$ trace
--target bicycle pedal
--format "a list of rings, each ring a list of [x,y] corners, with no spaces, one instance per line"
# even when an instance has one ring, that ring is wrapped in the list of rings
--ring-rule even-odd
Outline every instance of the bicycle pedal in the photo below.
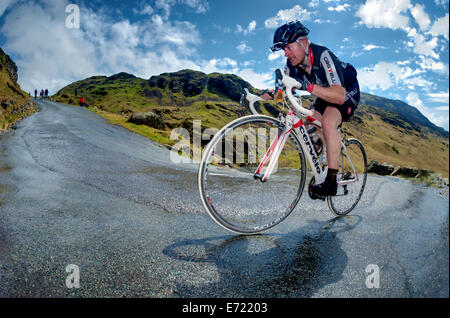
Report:
[[[311,194],[310,197],[311,199],[316,200],[320,200],[325,201],[326,197],[318,196],[320,195]]]

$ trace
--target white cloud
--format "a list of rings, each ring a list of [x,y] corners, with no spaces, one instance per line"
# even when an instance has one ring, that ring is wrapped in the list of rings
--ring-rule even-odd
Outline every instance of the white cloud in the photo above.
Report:
[[[3,15],[8,8],[13,6],[14,4],[18,2],[18,0],[2,0],[0,3],[0,18]]]
[[[435,36],[439,36],[440,35],[444,36],[447,40],[448,42],[449,36],[449,14],[448,12],[445,16],[440,18],[435,21],[431,27],[430,32],[432,34]]]
[[[418,56],[421,60],[421,62],[417,62],[417,63],[422,69],[426,70],[430,70],[438,73],[447,74],[448,76],[448,65],[444,64],[443,62],[437,61],[431,58],[427,58],[424,56]]]
[[[232,29],[228,27],[222,26],[215,23],[213,23],[212,26],[216,29],[223,33],[228,34],[232,32]]]
[[[253,87],[262,89],[268,87],[272,85],[273,77],[272,73],[256,73],[253,69],[249,68],[245,68],[241,69],[237,66],[237,62],[231,59],[227,58],[221,59],[212,59],[204,63],[198,70],[207,73],[219,72],[220,73],[229,73],[234,74],[239,76],[246,81],[248,81]],[[243,63],[244,66],[249,64],[251,63]]]
[[[402,65],[406,65],[411,64],[411,61],[410,60],[406,60],[402,61],[397,61],[396,64],[400,65],[404,66]]]
[[[434,0],[435,4],[441,6],[447,6],[449,2],[449,0]]]
[[[319,3],[319,0],[311,0],[309,4],[308,5],[309,7],[314,8],[318,7]]]
[[[201,66],[199,70],[208,74],[211,73],[215,72],[224,73],[235,73],[239,71],[239,69],[237,66],[237,62],[234,60],[230,58],[221,58],[217,59],[212,59],[206,62]]]
[[[196,13],[206,13],[209,9],[209,2],[206,0],[180,0],[180,2],[194,9]]]
[[[5,50],[18,54],[19,58],[15,61],[18,65],[19,71],[19,82],[25,91],[31,91],[44,85],[52,91],[57,87],[51,87],[51,83],[65,82],[67,78],[75,78],[94,73],[96,69],[94,53],[95,49],[92,43],[86,42],[83,32],[77,29],[66,29],[65,24],[65,16],[56,12],[65,12],[65,7],[68,3],[59,2],[45,10],[40,5],[30,4],[20,6],[6,16],[4,25],[0,31],[7,40],[4,46]]]
[[[407,95],[406,100],[411,106],[415,106],[417,108],[423,113],[424,113],[424,107],[423,103],[420,99],[418,93],[414,92],[411,92]]]
[[[154,13],[154,9],[149,5],[147,4],[143,4],[142,6],[141,4],[141,9],[139,9],[133,8],[133,12],[136,14],[145,15],[152,15]]]
[[[343,11],[347,11],[348,8],[350,8],[350,5],[346,3],[345,4],[336,6],[337,7],[328,7],[328,11],[335,11],[339,12]]]
[[[168,19],[171,13],[171,8],[176,4],[176,0],[156,0],[155,5],[155,6],[157,9],[161,9],[163,12],[162,16],[164,20]]]
[[[411,13],[414,18],[419,26],[420,30],[422,31],[426,31],[429,27],[431,22],[429,17],[427,13],[425,11],[423,6],[417,3],[414,7],[410,8]]]
[[[322,24],[327,23],[332,23],[336,24],[338,23],[335,19],[334,21],[329,19],[324,20],[322,19],[316,19],[315,18],[314,23]]]
[[[435,59],[439,59],[439,55],[435,51],[438,45],[438,41],[437,37],[433,37],[429,40],[427,40],[426,36],[422,34],[417,32],[416,28],[406,28],[407,35],[413,42],[409,42],[408,46],[413,47],[413,51],[418,54],[429,56],[433,57]]]
[[[248,61],[244,61],[240,63],[241,66],[246,68],[250,66],[255,64],[255,60],[252,60]]]
[[[248,46],[247,41],[241,41],[239,45],[236,48],[239,52],[240,53],[242,54],[250,52],[253,50],[252,47]]]
[[[296,4],[293,8],[284,10],[279,10],[276,16],[268,19],[265,22],[265,28],[275,28],[284,23],[295,20],[305,21],[310,20],[311,16],[311,12],[303,8]]]
[[[358,70],[358,80],[362,90],[374,90],[378,89],[385,90],[389,89],[395,86],[399,89],[407,89],[411,90],[420,87],[430,88],[434,86],[433,83],[419,75],[425,72],[420,69],[413,70],[411,67],[403,67],[396,63],[380,62],[372,67],[366,67]]]
[[[355,15],[362,20],[358,24],[365,25],[369,28],[381,28],[386,27],[394,30],[399,29],[403,29],[407,27],[409,23],[409,18],[401,13],[406,12],[410,6],[410,0],[399,0],[395,1],[389,0],[366,0],[365,4],[361,5]]]
[[[259,73],[250,68],[248,63],[243,63],[241,70],[237,61],[227,57],[207,60],[198,58],[197,47],[201,42],[201,37],[195,25],[186,21],[171,21],[167,19],[173,2],[155,2],[153,15],[144,22],[131,22],[127,20],[114,21],[102,10],[95,12],[81,8],[82,22],[80,29],[66,29],[65,22],[65,7],[69,4],[68,0],[46,0],[46,6],[33,4],[19,5],[5,16],[5,22],[0,31],[6,39],[4,49],[18,56],[16,62],[19,68],[19,82],[24,90],[31,92],[36,88],[48,88],[52,94],[71,82],[95,75],[110,75],[124,71],[145,79],[164,72],[173,72],[182,69],[192,69],[208,73],[216,72],[237,74],[256,87],[266,88],[272,78],[270,73]],[[245,52],[251,50],[246,41],[238,47]],[[257,25],[251,23],[249,29]]]
[[[244,28],[240,25],[238,24],[236,29],[236,33],[242,33],[243,35],[247,35],[252,33],[255,30],[256,26],[256,21],[254,20],[252,20],[246,28]]]
[[[27,3],[20,3],[4,17],[5,22],[0,31],[6,40],[4,46],[4,50],[17,56],[15,61],[19,68],[19,82],[25,91],[32,91],[36,88],[43,87],[49,88],[52,93],[71,82],[95,75],[110,75],[124,71],[145,78],[164,72],[176,71],[182,68],[200,69],[203,64],[198,58],[196,47],[202,41],[196,26],[189,22],[165,20],[164,16],[154,14],[149,21],[133,23],[127,20],[113,21],[101,10],[96,13],[82,7],[80,13],[82,21],[80,29],[69,29],[65,27],[66,14],[61,14],[69,3],[67,0],[48,0],[42,5]],[[164,8],[161,3],[155,2],[159,9],[170,10],[170,6]]]
[[[269,54],[268,59],[269,61],[273,61],[277,59],[282,58],[284,55],[284,51],[282,50],[278,51],[277,51]]]
[[[382,62],[380,62],[372,68],[367,67],[362,69],[358,69],[358,80],[362,90],[366,89],[373,90],[377,89],[386,90],[390,88],[395,84],[392,78],[396,73],[399,73],[401,68],[397,64]]]
[[[430,30],[431,21],[429,15],[426,13],[423,5],[417,4],[413,6],[409,0],[399,0],[395,1],[387,0],[366,0],[365,4],[360,7],[355,15],[361,19],[359,25],[365,25],[369,28],[389,28],[393,30],[401,29],[407,33],[409,40],[405,42],[406,46],[413,49],[413,52],[417,54],[431,57],[438,60],[439,56],[436,52],[439,48],[439,42],[437,36],[442,34],[448,41],[448,14],[434,22]],[[419,31],[415,28],[410,26],[410,20],[406,14],[409,10],[419,27]]]
[[[430,97],[430,101],[438,103],[448,103],[449,101],[449,93],[447,90],[447,92],[429,93],[428,96]]]
[[[268,87],[273,86],[273,74],[271,73],[258,73],[256,72],[252,69],[244,69],[237,72],[237,75],[249,82],[256,88],[263,89]]]
[[[363,50],[367,51],[371,51],[372,50],[382,48],[380,49],[385,49],[386,47],[374,45],[375,44],[367,44],[369,45],[364,45],[363,48]]]

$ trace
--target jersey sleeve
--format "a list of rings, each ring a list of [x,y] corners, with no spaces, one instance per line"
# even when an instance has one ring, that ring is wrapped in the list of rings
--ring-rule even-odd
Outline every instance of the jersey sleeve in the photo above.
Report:
[[[340,62],[333,53],[328,50],[322,52],[320,59],[320,63],[325,73],[325,75],[329,85],[337,84],[345,88],[344,83],[343,73],[342,66]]]

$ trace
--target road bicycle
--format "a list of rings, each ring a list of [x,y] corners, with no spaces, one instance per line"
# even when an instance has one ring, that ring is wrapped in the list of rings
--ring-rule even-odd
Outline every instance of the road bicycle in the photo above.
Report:
[[[326,148],[324,143],[321,149],[317,149],[310,136],[312,129],[307,129],[304,119],[308,119],[315,127],[322,128],[322,123],[312,117],[313,111],[302,106],[302,97],[310,95],[307,91],[302,90],[299,82],[277,70],[276,75],[276,82],[279,87],[276,95],[287,109],[287,114],[280,113],[277,118],[258,113],[255,105],[264,99],[251,93],[246,89],[241,98],[241,105],[248,101],[252,115],[241,117],[231,122],[216,133],[204,150],[198,173],[198,184],[202,202],[209,215],[221,226],[233,232],[241,234],[255,234],[269,229],[283,221],[295,208],[303,193],[307,178],[308,165],[312,172],[308,187],[308,193],[311,199],[327,200],[330,210],[337,216],[347,215],[354,209],[363,194],[367,177],[367,157],[362,143],[354,138],[348,138],[340,125],[338,130],[342,138],[340,158],[337,177],[338,189],[336,196],[320,197],[310,191],[312,185],[323,183],[327,174]]]

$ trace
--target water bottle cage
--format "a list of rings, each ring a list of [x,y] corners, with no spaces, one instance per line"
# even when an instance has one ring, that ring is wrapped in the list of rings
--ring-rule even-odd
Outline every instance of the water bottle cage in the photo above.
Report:
[[[310,137],[312,144],[313,144],[318,155],[320,155],[323,149],[323,144],[322,140],[318,134],[317,133],[317,128],[313,126],[307,131]]]

